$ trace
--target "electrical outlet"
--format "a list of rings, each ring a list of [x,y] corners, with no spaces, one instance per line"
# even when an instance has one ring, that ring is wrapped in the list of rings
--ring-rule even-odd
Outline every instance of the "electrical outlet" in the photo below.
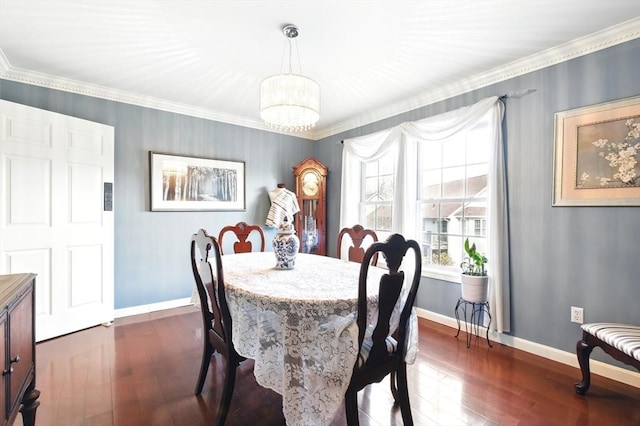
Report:
[[[577,323],[579,324],[583,324],[583,308],[579,307],[573,307],[572,305],[571,310],[571,322]]]

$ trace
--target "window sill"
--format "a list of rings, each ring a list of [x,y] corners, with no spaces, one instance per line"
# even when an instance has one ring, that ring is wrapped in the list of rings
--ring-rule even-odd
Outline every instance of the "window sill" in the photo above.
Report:
[[[424,277],[457,283],[461,283],[460,276],[460,271],[452,271],[435,268],[430,268],[423,266],[422,272],[422,276]]]

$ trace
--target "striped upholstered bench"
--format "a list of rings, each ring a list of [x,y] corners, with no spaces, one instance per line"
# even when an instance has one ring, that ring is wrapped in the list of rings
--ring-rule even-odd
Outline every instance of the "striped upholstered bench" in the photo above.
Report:
[[[640,371],[640,326],[611,323],[593,323],[582,325],[582,339],[577,342],[576,349],[578,361],[582,372],[582,381],[575,385],[576,393],[583,395],[588,391],[590,384],[590,378],[589,357],[594,347],[599,347],[605,352],[617,360],[634,367]]]

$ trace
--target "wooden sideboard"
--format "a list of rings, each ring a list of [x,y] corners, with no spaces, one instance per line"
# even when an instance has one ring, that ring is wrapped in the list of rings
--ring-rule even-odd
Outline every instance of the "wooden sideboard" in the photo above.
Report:
[[[0,275],[0,333],[4,338],[4,344],[0,348],[0,360],[3,364],[2,383],[0,387],[0,411],[2,415],[1,425],[11,425],[20,410],[24,426],[34,426],[36,410],[39,404],[38,398],[40,393],[35,387],[35,317],[34,313],[35,299],[35,274],[22,274]]]

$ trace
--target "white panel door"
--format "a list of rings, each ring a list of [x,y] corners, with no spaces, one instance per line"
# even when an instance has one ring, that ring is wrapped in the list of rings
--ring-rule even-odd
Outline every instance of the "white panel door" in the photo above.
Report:
[[[114,319],[113,211],[104,211],[104,182],[112,183],[114,170],[114,128],[109,126],[5,101],[0,100],[0,274],[36,272],[36,340],[41,341],[100,324],[109,323]]]

